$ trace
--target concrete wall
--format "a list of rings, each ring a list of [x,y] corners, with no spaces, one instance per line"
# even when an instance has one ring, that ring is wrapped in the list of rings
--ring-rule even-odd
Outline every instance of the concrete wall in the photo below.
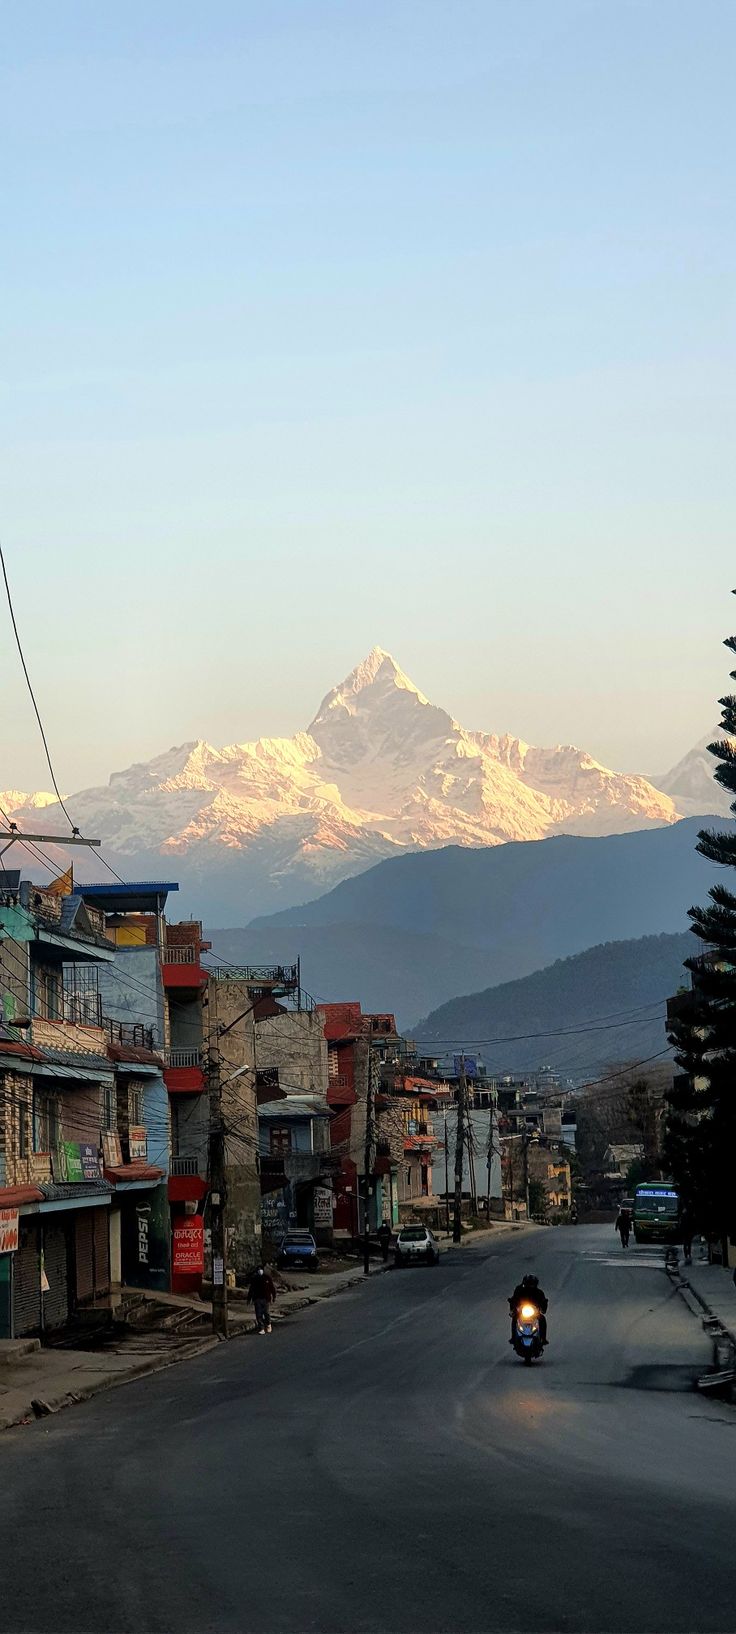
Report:
[[[147,1132],[147,1155],[149,1163],[162,1169],[167,1176],[169,1171],[169,1158],[171,1147],[171,1137],[169,1099],[162,1075],[157,1073],[142,1078],[144,1122]]]
[[[229,1265],[241,1282],[261,1257],[261,1193],[256,1161],[258,1134],[255,1080],[255,1030],[248,987],[243,981],[210,979],[208,983],[207,1024],[210,1054],[219,1063],[226,1134],[225,1149],[226,1179],[226,1221]],[[241,1066],[247,1069],[233,1077]],[[221,1028],[230,1028],[223,1035]]]
[[[284,1085],[326,1095],[328,1080],[328,1053],[323,1021],[319,1012],[289,1011],[257,1022],[255,1031],[257,1064],[259,1069],[277,1067]]]
[[[98,965],[98,983],[102,1001],[103,1014],[119,1022],[140,1023],[153,1029],[154,1043],[160,1047],[165,1045],[163,988],[158,952],[155,946],[117,946],[114,961]]]
[[[12,1023],[16,1015],[20,1017],[28,1013],[30,1001],[30,972],[28,945],[27,941],[17,940],[12,935],[13,928],[21,929],[22,925],[17,916],[20,910],[4,909],[1,924],[7,924],[8,935],[0,941],[0,1002],[2,1006],[2,1021]]]

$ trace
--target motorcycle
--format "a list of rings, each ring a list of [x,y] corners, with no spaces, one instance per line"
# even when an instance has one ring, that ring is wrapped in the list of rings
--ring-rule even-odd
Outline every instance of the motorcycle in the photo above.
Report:
[[[540,1331],[539,1312],[535,1304],[524,1302],[517,1311],[514,1322],[513,1335],[513,1346],[516,1353],[527,1365],[531,1365],[533,1359],[542,1359],[544,1352]]]

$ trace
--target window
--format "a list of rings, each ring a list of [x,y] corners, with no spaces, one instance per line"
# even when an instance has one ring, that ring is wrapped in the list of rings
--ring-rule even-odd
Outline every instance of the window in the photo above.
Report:
[[[274,1156],[278,1156],[286,1154],[291,1151],[291,1130],[285,1126],[272,1127],[270,1131],[270,1153]]]
[[[59,973],[52,969],[41,967],[33,971],[33,986],[32,1001],[34,1012],[40,1019],[57,1020],[61,1018],[61,985]]]
[[[135,1082],[129,1086],[128,1099],[128,1108],[129,1124],[135,1127],[143,1125],[143,1089],[141,1084]]]
[[[29,1148],[29,1107],[24,1102],[19,1109],[19,1141],[18,1150],[20,1159],[24,1159],[28,1156]]]
[[[410,1166],[406,1170],[406,1185],[409,1192],[411,1193],[412,1187],[412,1170]]]
[[[117,1129],[117,1110],[115,1084],[103,1084],[103,1102],[102,1113],[104,1131],[113,1132]]]
[[[51,1094],[40,1094],[37,1098],[35,1106],[35,1150],[39,1152],[52,1152],[58,1150],[60,1135],[59,1105],[57,1096]]]

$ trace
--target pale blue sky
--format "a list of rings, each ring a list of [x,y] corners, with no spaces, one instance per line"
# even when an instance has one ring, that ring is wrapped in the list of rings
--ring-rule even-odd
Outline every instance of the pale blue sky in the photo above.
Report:
[[[711,725],[729,667],[719,641],[736,624],[733,528],[734,369],[733,0],[212,0],[127,0],[125,5],[9,0],[2,17],[2,532],[26,646],[63,784],[71,790],[192,736],[219,743],[306,726],[323,693],[377,642],[390,649],[418,684],[470,726],[579,743],[621,769],[662,770]],[[48,786],[40,748],[3,623],[1,786]]]

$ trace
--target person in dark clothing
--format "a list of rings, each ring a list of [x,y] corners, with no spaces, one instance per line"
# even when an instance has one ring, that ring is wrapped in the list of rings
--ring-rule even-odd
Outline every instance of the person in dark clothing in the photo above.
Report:
[[[276,1293],[272,1279],[263,1266],[259,1266],[251,1275],[248,1288],[247,1301],[253,1303],[257,1326],[258,1334],[271,1334],[270,1305],[275,1299]]]
[[[516,1287],[509,1301],[511,1320],[511,1342],[513,1343],[518,1311],[521,1305],[527,1302],[534,1305],[539,1313],[540,1338],[542,1345],[547,1345],[548,1341],[547,1332],[547,1320],[548,1300],[535,1275],[527,1274]]]
[[[388,1263],[391,1235],[391,1228],[387,1221],[384,1220],[378,1230],[377,1235],[381,1250],[383,1262]]]
[[[684,1262],[688,1264],[692,1264],[692,1244],[694,1232],[694,1221],[690,1210],[687,1206],[682,1210],[680,1221]]]
[[[615,1224],[615,1229],[620,1235],[622,1246],[624,1249],[628,1248],[629,1239],[631,1230],[631,1215],[629,1209],[621,1206]]]

